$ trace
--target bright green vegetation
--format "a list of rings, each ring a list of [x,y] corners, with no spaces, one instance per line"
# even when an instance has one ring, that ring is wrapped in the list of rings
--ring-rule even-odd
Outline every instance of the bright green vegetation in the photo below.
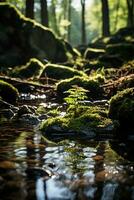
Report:
[[[64,99],[68,105],[66,111],[66,115],[63,117],[59,116],[48,119],[43,122],[40,127],[41,131],[46,132],[46,134],[50,134],[48,133],[51,132],[51,128],[54,126],[56,126],[60,127],[62,131],[68,131],[70,130],[79,133],[80,131],[80,133],[84,131],[90,131],[99,128],[106,127],[113,122],[111,120],[107,118],[107,112],[105,109],[98,106],[86,106],[82,105],[82,101],[86,99],[87,98],[86,94],[86,90],[82,89],[84,88],[76,87],[75,87],[69,90],[68,91],[69,96]]]
[[[14,77],[25,78],[29,78],[34,77],[32,78],[37,78],[39,77],[41,73],[44,68],[44,66],[40,61],[35,58],[31,58],[29,62],[27,62],[25,66],[21,66],[14,68],[11,74]]]
[[[81,132],[85,130],[88,131],[99,128],[108,126],[108,125],[113,122],[111,120],[107,118],[107,112],[103,110],[99,107],[88,107],[84,106],[86,107],[80,107],[77,110],[77,117],[72,115],[68,114],[64,117],[59,117],[61,116],[50,118],[46,120],[41,124],[40,129],[41,131],[49,133],[49,131],[53,125],[54,127],[55,125],[60,127],[64,130],[67,131],[72,130],[76,132]],[[78,115],[78,111],[79,109],[79,114]],[[74,111],[73,112],[74,114]]]
[[[41,77],[46,77],[59,80],[62,79],[70,78],[74,76],[85,76],[83,75],[87,76],[84,73],[84,72],[76,70],[70,67],[60,65],[54,64],[48,64],[45,66],[45,70],[44,68],[42,75],[41,73]]]
[[[3,100],[12,104],[14,104],[16,101],[19,95],[18,91],[15,87],[8,83],[1,80],[0,81],[0,96]]]
[[[124,128],[128,129],[132,127],[133,127],[134,121],[134,88],[130,88],[126,89],[117,93],[116,95],[112,97],[110,101],[109,116],[113,119],[119,120],[121,127],[126,127]]]
[[[89,77],[85,76],[78,77],[80,76],[76,76],[72,78],[63,80],[58,83],[57,86],[57,93],[61,95],[65,95],[65,92],[71,88],[72,88],[73,85],[76,85],[85,89],[88,90],[88,95],[92,98],[100,98],[98,97],[102,96],[103,91],[101,87],[100,89],[100,84],[99,80],[102,80],[103,77],[101,75],[99,76],[93,76]]]

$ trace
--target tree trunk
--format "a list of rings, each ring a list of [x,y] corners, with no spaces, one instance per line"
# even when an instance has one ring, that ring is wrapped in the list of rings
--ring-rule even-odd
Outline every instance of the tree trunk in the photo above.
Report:
[[[34,0],[26,0],[26,9],[25,13],[26,17],[33,19],[34,19]]]
[[[81,18],[82,16],[81,20],[82,20],[81,24],[81,42],[82,44],[86,44],[86,33],[85,20],[85,0],[81,0],[82,12]]]
[[[110,28],[109,15],[109,11],[108,0],[101,0],[102,4],[102,35],[105,37],[110,35]]]
[[[50,13],[52,17],[51,21],[52,27],[53,28],[55,33],[59,36],[60,36],[60,32],[58,27],[57,24],[56,10],[56,9],[55,5],[56,7],[55,2],[54,0],[51,0],[51,11],[50,9],[51,13]]]
[[[134,27],[134,0],[127,0],[128,14],[128,27]]]
[[[47,4],[47,0],[40,0],[41,10],[41,24],[47,27],[49,26],[48,13]]]
[[[69,0],[68,5],[68,20],[70,23],[70,25],[68,27],[68,42],[71,42],[71,0]]]

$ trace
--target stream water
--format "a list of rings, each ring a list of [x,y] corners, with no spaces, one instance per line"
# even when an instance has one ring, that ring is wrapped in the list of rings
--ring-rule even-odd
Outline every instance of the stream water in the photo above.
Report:
[[[21,127],[20,125],[6,124],[1,128],[0,151],[0,200],[36,199],[39,200],[77,200],[94,199],[107,200],[124,199],[129,200],[134,199],[134,185],[133,160],[129,161],[123,157],[129,158],[128,152],[122,151],[124,156],[122,156],[115,151],[116,147],[124,148],[125,144],[121,143],[104,141],[86,141],[88,142],[72,141],[67,140],[57,143],[49,143],[42,138],[39,132],[29,127]]]
[[[48,142],[35,127],[22,124],[4,123],[0,129],[0,200],[69,200],[91,200],[89,199],[98,200],[134,200],[134,161],[133,156],[134,148],[132,142],[112,141],[92,141],[94,140],[84,141],[75,140],[77,141],[68,140],[56,142]]]

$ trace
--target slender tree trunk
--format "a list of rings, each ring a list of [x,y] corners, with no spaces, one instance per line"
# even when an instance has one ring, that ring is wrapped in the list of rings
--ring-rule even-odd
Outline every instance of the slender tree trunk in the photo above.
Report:
[[[25,13],[26,17],[33,19],[34,19],[34,0],[26,0],[26,9]]]
[[[130,27],[134,27],[134,0],[127,0],[128,14],[128,26]]]
[[[109,36],[110,34],[110,28],[109,15],[109,11],[108,0],[101,0],[102,4],[102,34],[105,38],[105,36]]]
[[[71,42],[71,0],[67,0],[69,1],[68,4],[68,20],[70,23],[70,25],[68,27],[68,42]]]
[[[81,14],[82,19],[81,26],[81,32],[82,36],[81,34],[81,40],[82,44],[86,44],[86,33],[85,20],[85,0],[81,0],[82,12],[82,16]]]
[[[40,0],[41,10],[41,24],[47,27],[49,26],[48,13],[47,4],[47,0]]]
[[[114,28],[114,32],[116,32],[117,28],[118,21],[119,13],[120,4],[120,0],[117,0],[116,11],[115,24]]]
[[[57,35],[60,36],[60,32],[58,28],[57,23],[56,10],[56,4],[55,0],[51,0],[50,14],[52,16],[51,21],[52,28]]]

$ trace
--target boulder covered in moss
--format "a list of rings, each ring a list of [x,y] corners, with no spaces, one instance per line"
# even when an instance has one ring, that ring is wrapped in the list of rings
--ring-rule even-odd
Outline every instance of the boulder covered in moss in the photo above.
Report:
[[[43,70],[45,66],[44,65],[43,63],[38,60],[34,58],[33,58],[29,60],[30,61],[25,64],[27,65],[15,67],[11,73],[11,76],[14,77],[18,77],[23,79],[24,78],[29,78],[34,77],[38,78]]]
[[[107,116],[105,109],[101,109],[101,108],[96,106],[90,107],[86,106],[86,107],[82,109],[82,113],[81,111],[78,116],[72,116],[67,114],[63,117],[59,116],[51,118],[47,118],[49,119],[43,121],[40,125],[40,129],[43,134],[50,139],[63,138],[61,139],[69,138],[73,138],[78,139],[76,138],[91,139],[99,136],[102,134],[112,135],[115,130],[114,124],[112,122]]]
[[[67,91],[75,85],[76,85],[85,89],[89,91],[88,96],[90,96],[90,98],[97,98],[97,99],[101,98],[103,93],[103,89],[100,86],[100,84],[98,80],[96,79],[94,79],[82,76],[75,76],[75,77],[68,79],[63,80],[58,83],[56,88],[57,92],[60,96],[63,95],[61,96],[66,96],[65,92]]]
[[[11,67],[25,64],[29,59],[34,57],[42,61],[45,59],[55,62],[65,62],[67,59],[66,51],[65,46],[62,41],[55,37],[55,36],[51,30],[37,23],[33,20],[26,18],[13,6],[9,4],[5,3],[0,3],[0,58],[0,65],[2,66]]]
[[[89,48],[87,48],[84,54],[84,58],[86,59],[90,59],[88,60],[93,59],[97,59],[97,58],[105,53],[105,50],[103,49]]]
[[[49,78],[58,80],[63,79],[70,78],[76,76],[81,76],[85,75],[84,72],[80,71],[77,70],[70,67],[60,65],[56,64],[47,64],[44,69],[41,75],[41,79],[43,77],[47,77]]]
[[[0,81],[0,96],[2,99],[3,100],[9,103],[14,104],[15,104],[17,99],[19,95],[18,90],[12,85],[8,83],[1,80]]]
[[[124,130],[134,129],[134,88],[129,88],[119,92],[111,98],[110,103],[109,113],[109,117],[115,120],[118,120],[120,124],[120,127]]]

